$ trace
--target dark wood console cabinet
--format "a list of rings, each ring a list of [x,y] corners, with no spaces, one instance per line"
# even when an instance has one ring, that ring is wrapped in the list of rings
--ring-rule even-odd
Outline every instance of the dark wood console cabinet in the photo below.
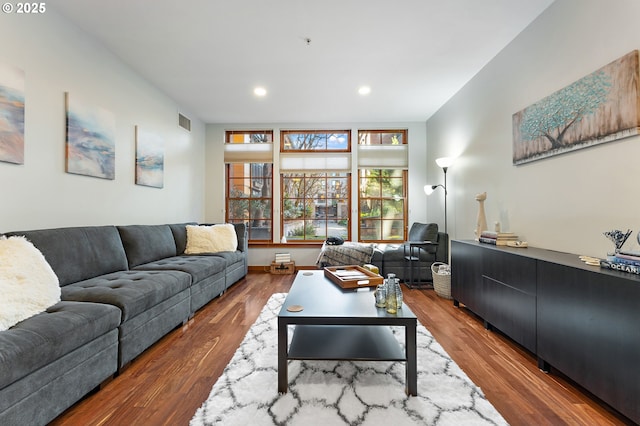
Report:
[[[578,259],[578,255],[533,248],[513,248],[481,244],[475,241],[453,240],[451,244],[452,288],[453,303],[457,306],[461,303],[483,319],[487,328],[496,328],[526,348],[537,356],[540,368],[546,371],[555,368],[635,422],[640,424],[640,276],[587,265]]]

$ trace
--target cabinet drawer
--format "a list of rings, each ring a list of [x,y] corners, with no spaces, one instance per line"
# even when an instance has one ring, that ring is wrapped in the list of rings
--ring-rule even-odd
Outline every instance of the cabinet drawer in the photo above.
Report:
[[[536,296],[519,290],[484,275],[482,284],[483,304],[484,320],[532,352],[536,353]]]
[[[536,260],[531,258],[496,250],[484,250],[482,254],[483,262],[483,275],[523,292],[535,295],[536,289],[537,273]]]

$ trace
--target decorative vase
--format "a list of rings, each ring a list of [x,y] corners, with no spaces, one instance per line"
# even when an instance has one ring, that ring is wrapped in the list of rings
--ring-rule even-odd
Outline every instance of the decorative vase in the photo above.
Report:
[[[382,308],[386,307],[386,290],[385,283],[378,285],[375,291],[375,303],[376,307],[378,307]]]
[[[395,277],[395,274],[389,274],[385,284],[386,288],[386,309],[389,314],[396,314],[398,310],[402,308],[402,304],[403,298],[402,291],[399,283],[399,279]]]

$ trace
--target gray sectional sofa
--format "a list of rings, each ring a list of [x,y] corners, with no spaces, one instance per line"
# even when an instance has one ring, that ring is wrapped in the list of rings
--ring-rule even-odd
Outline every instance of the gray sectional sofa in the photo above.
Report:
[[[247,249],[247,231],[244,224],[234,224],[239,244],[237,251],[185,256],[188,223],[160,225],[94,226],[10,232],[5,236],[23,235],[41,251],[59,279],[62,301],[42,313],[25,320],[5,331],[0,331],[0,425],[38,425],[47,423],[114,374],[170,331],[186,322],[196,311],[246,275],[248,270]]]

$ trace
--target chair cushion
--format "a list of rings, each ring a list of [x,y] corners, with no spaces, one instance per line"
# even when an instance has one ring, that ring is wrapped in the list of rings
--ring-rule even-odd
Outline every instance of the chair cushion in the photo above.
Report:
[[[436,242],[438,239],[438,225],[434,223],[425,224],[425,223],[414,222],[411,227],[409,233],[408,237],[408,241],[431,241]]]

